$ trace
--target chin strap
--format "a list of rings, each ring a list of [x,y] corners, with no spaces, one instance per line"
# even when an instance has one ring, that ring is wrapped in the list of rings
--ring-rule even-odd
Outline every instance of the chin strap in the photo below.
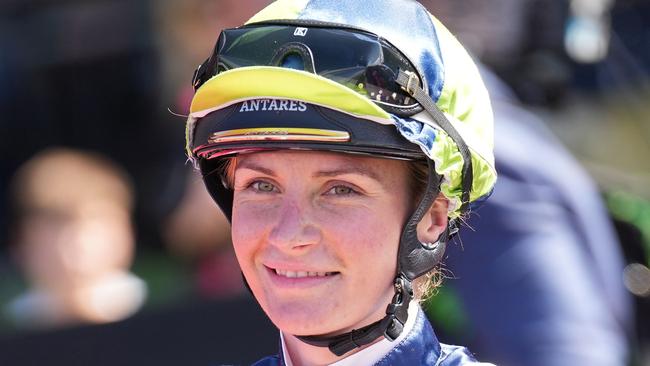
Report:
[[[394,287],[395,293],[391,302],[386,309],[386,315],[383,319],[362,328],[353,330],[343,334],[335,336],[297,336],[298,339],[310,345],[329,348],[331,352],[338,356],[341,356],[354,349],[369,344],[383,336],[391,341],[395,340],[401,334],[408,317],[408,307],[410,302],[413,297],[413,292],[411,282],[406,277],[398,276],[395,281]]]

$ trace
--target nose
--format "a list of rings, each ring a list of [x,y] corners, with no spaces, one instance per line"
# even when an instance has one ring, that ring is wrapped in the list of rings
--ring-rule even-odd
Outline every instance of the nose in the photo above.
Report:
[[[317,244],[321,237],[320,231],[315,224],[310,218],[310,209],[307,204],[304,204],[293,201],[286,201],[282,206],[280,210],[276,211],[277,215],[275,224],[270,233],[268,239],[270,244],[284,250],[304,250]]]

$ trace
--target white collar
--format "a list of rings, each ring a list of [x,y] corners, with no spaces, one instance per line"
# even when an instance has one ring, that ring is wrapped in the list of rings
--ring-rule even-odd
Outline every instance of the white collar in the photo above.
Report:
[[[385,338],[383,338],[378,342],[370,346],[347,357],[329,365],[330,366],[359,366],[374,365],[386,355],[408,335],[414,326],[419,309],[419,305],[416,300],[412,300],[409,305],[408,314],[408,318],[403,330],[399,337],[392,342]],[[280,333],[283,357],[286,366],[294,366],[288,353],[282,331]]]

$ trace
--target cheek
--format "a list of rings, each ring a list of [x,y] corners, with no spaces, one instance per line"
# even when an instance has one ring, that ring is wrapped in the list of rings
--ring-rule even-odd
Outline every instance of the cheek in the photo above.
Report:
[[[233,247],[238,261],[242,270],[246,274],[252,270],[256,253],[260,246],[261,240],[268,225],[269,212],[263,212],[247,209],[245,206],[241,207],[236,202],[233,206],[233,210],[231,230]]]
[[[389,214],[390,210],[350,210],[337,215],[329,215],[322,221],[327,223],[327,228],[332,244],[348,264],[362,270],[370,270],[361,266],[370,266],[374,268],[380,268],[385,272],[388,268],[395,269],[399,240],[401,233],[401,219],[396,218]],[[357,263],[363,265],[358,267]]]
[[[330,226],[330,249],[336,251],[336,255],[343,263],[346,276],[345,286],[341,286],[338,293],[341,304],[345,304],[346,312],[345,322],[353,322],[364,318],[371,314],[382,314],[393,293],[392,289],[397,267],[397,255],[401,230],[399,223],[383,220],[385,215],[366,214],[359,216],[350,216],[342,217]]]
[[[252,243],[251,238],[255,237],[256,225],[251,224],[249,220],[244,219],[237,210],[233,210],[231,229],[233,247],[240,264],[247,257],[245,254],[251,251]]]

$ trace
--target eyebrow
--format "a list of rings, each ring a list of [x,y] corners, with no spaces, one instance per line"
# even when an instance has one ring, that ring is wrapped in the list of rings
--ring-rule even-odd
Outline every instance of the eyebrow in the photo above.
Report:
[[[235,168],[235,172],[236,171],[240,169],[247,169],[259,172],[270,176],[274,176],[275,177],[276,175],[273,170],[254,164],[244,161],[242,162],[238,162]]]
[[[375,171],[369,167],[361,166],[344,166],[344,167],[331,170],[318,171],[312,176],[317,177],[332,177],[349,174],[355,174],[365,176],[374,180],[382,184],[383,186],[383,183],[376,171]]]
[[[383,183],[376,171],[369,167],[363,166],[343,164],[345,165],[343,167],[330,170],[325,170],[319,171],[313,174],[313,177],[319,178],[320,177],[332,177],[349,174],[356,174],[368,177],[383,184]],[[235,170],[242,169],[247,169],[259,172],[271,176],[276,176],[275,172],[272,170],[247,161],[242,162],[237,164]]]

